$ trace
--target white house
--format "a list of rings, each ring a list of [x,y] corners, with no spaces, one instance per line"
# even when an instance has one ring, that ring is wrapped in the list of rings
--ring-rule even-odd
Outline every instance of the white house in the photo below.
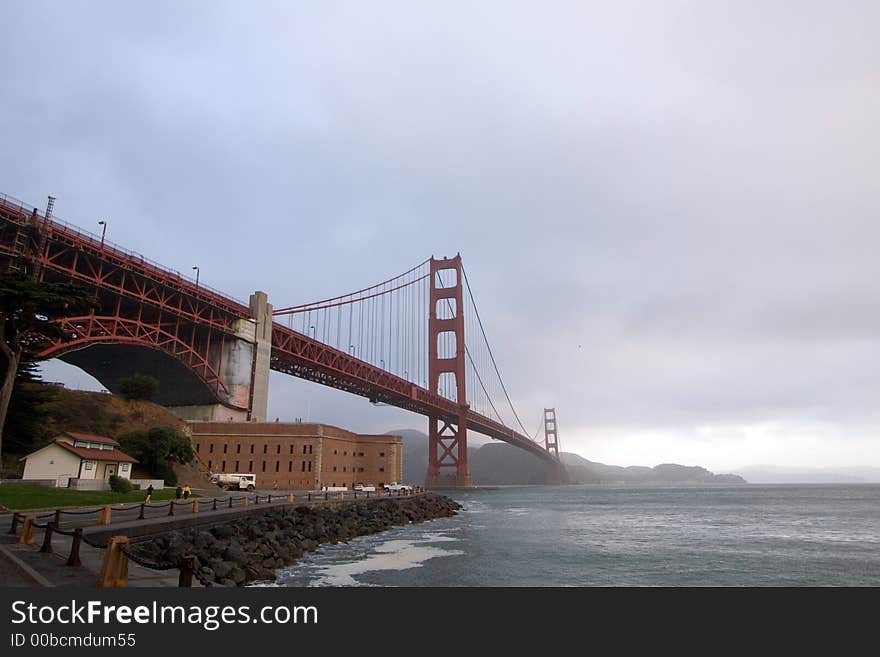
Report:
[[[23,458],[25,465],[22,480],[55,480],[56,486],[67,487],[70,479],[107,480],[113,474],[130,480],[132,466],[137,460],[119,450],[119,443],[112,438],[71,432],[67,432],[55,438],[53,442]]]

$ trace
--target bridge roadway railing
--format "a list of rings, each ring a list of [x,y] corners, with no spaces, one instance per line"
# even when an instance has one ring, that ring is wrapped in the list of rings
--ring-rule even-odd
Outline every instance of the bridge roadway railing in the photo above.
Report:
[[[468,428],[527,450],[541,458],[555,463],[556,459],[539,444],[500,423],[446,398],[380,368],[275,322],[273,323],[271,368],[292,375],[405,409],[430,417],[438,417],[455,424],[462,410],[466,413]]]
[[[139,268],[144,274],[150,274],[163,280],[173,279],[186,288],[188,293],[204,297],[206,301],[212,302],[234,312],[242,313],[243,318],[251,315],[248,304],[201,282],[197,286],[194,279],[173,269],[106,239],[102,241],[100,237],[75,225],[53,216],[48,225],[51,231],[86,246],[95,251],[101,252],[104,257],[111,258]],[[0,208],[12,213],[5,216],[22,224],[29,221],[33,207],[29,210],[22,201],[0,192]],[[37,215],[41,222],[46,219],[39,211]]]

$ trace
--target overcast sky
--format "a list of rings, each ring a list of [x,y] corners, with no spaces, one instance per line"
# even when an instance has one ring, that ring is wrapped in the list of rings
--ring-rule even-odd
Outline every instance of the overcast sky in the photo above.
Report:
[[[265,290],[276,307],[324,298],[385,279],[429,257],[462,253],[499,365],[525,424],[536,426],[544,405],[558,408],[562,448],[607,463],[652,465],[672,461],[724,471],[751,464],[880,466],[880,220],[880,91],[879,4],[875,2],[402,2],[396,3],[40,2],[3,3],[0,191],[43,207],[47,193],[57,196],[56,215],[91,230],[107,218],[111,239],[183,272],[198,264],[202,281],[244,300],[255,289]],[[325,421],[363,431],[426,427],[426,419],[273,373],[269,415]],[[50,365],[46,376],[87,386],[87,375]]]

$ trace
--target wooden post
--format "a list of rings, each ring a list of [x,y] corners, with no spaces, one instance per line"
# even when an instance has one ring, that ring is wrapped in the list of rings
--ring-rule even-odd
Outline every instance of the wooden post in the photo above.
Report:
[[[194,499],[191,503],[191,513],[198,513],[199,509],[199,504],[198,499]]]
[[[79,551],[82,538],[83,528],[75,528],[71,547],[71,551],[66,566],[81,566],[81,561],[79,555]]]
[[[126,587],[128,583],[128,559],[121,548],[129,546],[129,538],[125,536],[113,536],[108,542],[98,582],[98,588],[105,588]]]
[[[24,522],[21,533],[19,537],[19,544],[26,545],[33,545],[34,541],[34,530],[35,516],[26,516]]]
[[[12,520],[10,530],[6,533],[13,535],[17,533],[17,526],[20,520],[21,516],[18,512],[13,512],[12,516]]]
[[[45,531],[43,543],[40,549],[40,552],[49,554],[53,553],[52,544],[52,538],[53,530],[55,526],[55,522],[48,522]]]
[[[97,524],[100,525],[107,525],[111,524],[111,518],[112,514],[110,505],[104,505],[101,509],[99,513]]]

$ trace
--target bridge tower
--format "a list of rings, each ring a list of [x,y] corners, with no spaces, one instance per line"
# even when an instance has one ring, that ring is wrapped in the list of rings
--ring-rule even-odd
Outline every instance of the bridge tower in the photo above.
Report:
[[[559,457],[557,424],[555,408],[544,408],[544,415],[545,443],[545,449],[549,452],[553,453],[558,461]]]
[[[465,336],[463,311],[464,303],[461,258],[459,254],[452,258],[430,259],[430,306],[428,332],[429,352],[429,391],[452,399],[453,386],[458,407],[458,416],[454,422],[435,416],[429,417],[429,462],[425,486],[436,488],[453,488],[470,486],[470,475],[467,462],[467,425],[466,420],[468,409],[466,390],[465,363]],[[454,355],[446,352],[440,353],[440,343],[448,347],[454,341]]]

